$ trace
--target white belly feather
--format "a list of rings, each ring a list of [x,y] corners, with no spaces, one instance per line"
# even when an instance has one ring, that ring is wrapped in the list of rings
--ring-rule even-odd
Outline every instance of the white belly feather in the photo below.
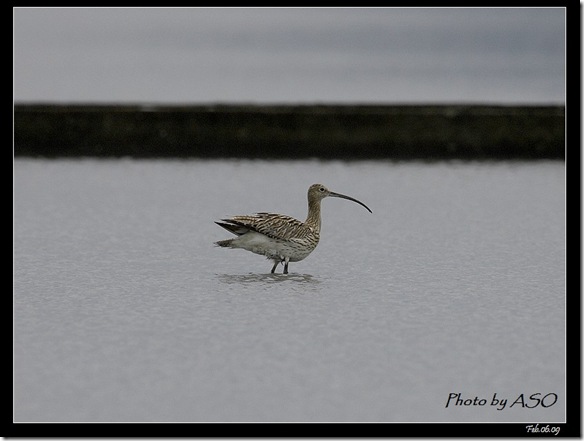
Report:
[[[282,240],[274,239],[257,232],[250,231],[232,240],[230,244],[232,248],[241,248],[266,257],[276,260],[283,260],[287,257],[290,262],[296,262],[304,259],[313,251],[317,244],[313,242],[300,239],[294,239]]]

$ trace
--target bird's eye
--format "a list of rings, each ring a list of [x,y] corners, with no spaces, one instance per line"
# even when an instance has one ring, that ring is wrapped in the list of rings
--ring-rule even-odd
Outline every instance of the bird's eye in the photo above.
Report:
[[[325,191],[324,187],[320,187],[319,190],[320,192],[324,192]]]

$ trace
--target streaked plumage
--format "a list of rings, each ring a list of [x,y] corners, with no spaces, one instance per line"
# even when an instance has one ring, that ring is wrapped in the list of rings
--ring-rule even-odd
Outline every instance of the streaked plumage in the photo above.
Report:
[[[353,201],[361,205],[371,212],[365,204],[351,197],[332,192],[321,184],[313,184],[308,191],[308,213],[306,221],[302,222],[289,216],[278,214],[262,212],[250,215],[235,216],[215,223],[239,237],[216,242],[218,246],[233,248],[241,248],[262,255],[275,262],[270,272],[274,273],[278,263],[284,263],[284,274],[288,273],[288,262],[296,262],[304,259],[315,249],[319,242],[321,225],[320,208],[321,200],[327,197],[338,197]]]

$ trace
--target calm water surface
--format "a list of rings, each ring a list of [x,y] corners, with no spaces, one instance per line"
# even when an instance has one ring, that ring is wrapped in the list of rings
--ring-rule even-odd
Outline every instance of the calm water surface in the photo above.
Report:
[[[548,421],[565,422],[565,175],[563,162],[457,163],[198,161],[16,160],[14,166],[14,420],[18,422],[101,421]],[[374,214],[347,200],[327,199],[323,202],[323,227],[320,246],[304,261],[290,264],[290,275],[270,274],[271,262],[247,252],[213,247],[213,242],[230,236],[212,222],[228,215],[273,211],[305,219],[307,186],[317,182],[364,201]],[[459,406],[449,395],[459,393],[462,399],[485,399],[483,406]],[[537,392],[549,407],[521,407]],[[506,407],[491,405],[494,397],[508,400]]]

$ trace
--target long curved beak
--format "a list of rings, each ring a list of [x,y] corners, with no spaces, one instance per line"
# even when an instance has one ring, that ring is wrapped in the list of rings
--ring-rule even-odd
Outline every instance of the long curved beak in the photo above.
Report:
[[[371,213],[373,212],[363,203],[358,200],[348,196],[341,194],[333,192],[329,192],[328,196],[332,197],[336,197],[346,199],[355,202],[359,204],[365,208]]]

